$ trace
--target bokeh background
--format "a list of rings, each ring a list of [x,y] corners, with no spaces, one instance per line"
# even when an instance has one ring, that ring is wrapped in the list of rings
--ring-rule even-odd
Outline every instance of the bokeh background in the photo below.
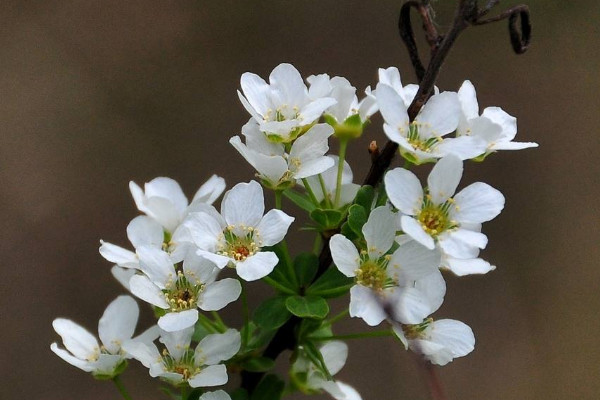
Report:
[[[415,79],[395,27],[401,1],[86,1],[50,0],[42,2],[6,1],[0,7],[0,180],[1,261],[0,398],[115,399],[119,397],[112,385],[96,381],[52,355],[48,345],[59,339],[50,326],[55,316],[69,317],[94,331],[104,307],[123,290],[110,276],[110,266],[97,252],[100,238],[126,246],[125,226],[137,213],[127,188],[129,179],[141,183],[160,175],[177,179],[189,196],[214,172],[225,177],[230,185],[251,179],[253,173],[227,142],[249,118],[236,97],[241,73],[252,70],[264,77],[280,62],[292,62],[305,76],[323,72],[347,77],[359,89],[376,83],[377,67],[399,66],[406,83]],[[467,164],[464,184],[481,179],[502,190],[508,202],[501,216],[484,227],[491,241],[483,256],[499,266],[492,274],[458,279],[449,277],[446,302],[437,315],[466,321],[477,334],[476,351],[438,371],[450,399],[597,399],[600,391],[598,334],[600,326],[598,219],[599,81],[598,1],[529,0],[534,28],[532,48],[522,57],[512,54],[505,23],[470,29],[461,36],[442,71],[438,86],[456,91],[465,78],[475,83],[481,106],[499,105],[519,119],[519,140],[540,142],[540,149],[496,154],[481,164]],[[351,343],[350,359],[339,377],[355,385],[366,399],[429,399],[425,381],[413,358],[391,340],[374,339]],[[354,145],[349,157],[359,182],[368,169],[367,143],[372,139],[384,144],[380,118],[376,118],[363,139]],[[124,378],[137,399],[160,399],[155,382],[136,364]],[[435,2],[440,30],[448,26],[456,1]],[[358,320],[341,325],[339,333],[355,332],[364,327]],[[231,305],[227,319],[239,321],[239,305]],[[502,7],[517,4],[506,0]]]

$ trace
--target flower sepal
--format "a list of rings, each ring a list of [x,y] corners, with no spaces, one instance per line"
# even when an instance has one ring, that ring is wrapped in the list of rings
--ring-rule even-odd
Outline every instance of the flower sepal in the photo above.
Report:
[[[92,372],[92,377],[93,375],[94,379],[103,381],[108,380],[113,380],[113,379],[121,374],[127,369],[128,365],[128,361],[125,359],[122,361],[116,366],[111,374],[102,373],[98,373]]]
[[[369,123],[369,119],[363,122],[359,114],[354,114],[347,118],[340,124],[334,117],[329,114],[324,114],[323,118],[327,124],[331,125],[334,129],[334,136],[342,140],[349,140],[358,138],[362,135],[364,128]]]

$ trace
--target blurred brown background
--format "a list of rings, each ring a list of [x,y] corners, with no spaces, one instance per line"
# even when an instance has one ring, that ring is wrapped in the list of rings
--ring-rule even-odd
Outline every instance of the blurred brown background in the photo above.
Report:
[[[69,317],[96,332],[96,322],[107,304],[123,289],[110,277],[110,265],[98,255],[99,238],[126,245],[125,226],[137,214],[127,189],[128,181],[144,182],[161,175],[179,180],[189,197],[212,172],[224,176],[230,185],[252,178],[252,171],[227,142],[249,118],[236,97],[240,74],[250,70],[264,77],[280,62],[293,62],[304,76],[323,72],[347,77],[358,89],[375,84],[377,67],[399,66],[405,82],[415,81],[406,53],[397,36],[396,21],[401,1],[48,1],[40,2],[3,2],[0,6],[0,163],[2,240],[0,246],[2,264],[0,398],[80,399],[115,399],[119,396],[111,384],[98,382],[51,354],[49,344],[59,339],[50,326],[56,316]],[[531,50],[521,57],[512,54],[505,23],[470,29],[459,40],[442,71],[438,86],[456,91],[464,78],[474,81],[481,106],[498,105],[519,118],[518,140],[540,142],[540,149],[496,154],[482,164],[468,164],[464,184],[481,179],[502,190],[508,201],[502,216],[483,227],[491,242],[483,256],[499,267],[484,277],[449,278],[446,303],[437,315],[466,321],[477,334],[476,352],[439,370],[450,399],[597,399],[600,391],[598,334],[600,327],[598,224],[599,77],[598,1],[530,0],[534,38]],[[339,376],[357,387],[365,399],[428,399],[428,392],[411,356],[394,342],[375,339],[352,343],[349,362]],[[365,149],[369,140],[384,141],[378,116],[349,158],[360,181],[369,165]],[[162,399],[145,370],[136,364],[124,378],[137,399]],[[455,1],[441,1],[437,6],[440,28],[448,26]],[[355,320],[340,329],[340,333],[356,332],[364,326]],[[239,305],[231,305],[229,320],[238,320]]]

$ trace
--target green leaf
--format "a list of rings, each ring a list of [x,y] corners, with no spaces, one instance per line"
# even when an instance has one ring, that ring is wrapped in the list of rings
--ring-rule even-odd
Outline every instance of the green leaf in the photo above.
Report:
[[[331,298],[340,296],[346,293],[354,284],[354,279],[345,276],[336,268],[329,268],[323,275],[306,290],[306,294],[320,296],[326,298]]]
[[[256,358],[251,358],[242,363],[242,369],[252,372],[265,372],[273,368],[275,363],[272,359],[265,357],[260,357]]]
[[[295,258],[294,263],[294,267],[300,286],[305,286],[311,283],[317,273],[319,261],[317,256],[312,253],[301,253]]]
[[[317,296],[304,296],[306,297],[295,295],[297,296],[291,296],[286,299],[286,308],[293,314],[302,318],[307,318],[324,319],[329,312],[329,307],[327,302],[324,298]]]
[[[357,204],[353,204],[348,210],[348,216],[347,223],[350,228],[358,237],[362,237],[362,229],[363,225],[367,222],[368,215],[366,209],[362,206]]]
[[[284,251],[280,245],[276,245],[271,247],[265,247],[262,251],[273,251],[277,256],[279,260],[273,271],[267,276],[278,284],[288,289],[292,292],[296,294],[298,288],[292,283],[291,279],[288,275],[287,271],[289,271],[286,261],[287,258]]]
[[[317,207],[310,200],[308,197],[295,191],[291,189],[289,189],[282,192],[284,196],[290,200],[300,208],[309,212],[313,211]]]
[[[319,349],[311,342],[305,342],[303,346],[305,353],[311,361],[328,379],[333,379],[326,365],[322,355]]]
[[[286,296],[275,296],[277,297],[270,298],[261,303],[254,312],[253,319],[257,326],[263,329],[270,330],[276,329],[283,325],[291,316],[290,312],[287,309],[285,304]]]
[[[248,400],[249,398],[248,394],[246,390],[242,388],[238,388],[231,393],[230,396],[232,400]]]
[[[270,374],[264,377],[259,383],[250,397],[250,400],[277,400],[281,399],[284,387],[285,387],[285,382],[276,375]]]
[[[322,230],[329,230],[337,228],[343,220],[344,214],[338,210],[333,210],[315,209],[310,212],[310,217],[313,221],[317,223]]]
[[[348,239],[352,241],[353,241],[358,238],[357,234],[355,233],[349,225],[347,221],[342,225],[340,232],[343,235]]]
[[[375,191],[373,187],[368,185],[363,185],[358,191],[355,200],[355,204],[362,206],[368,214],[370,212],[375,194]]]

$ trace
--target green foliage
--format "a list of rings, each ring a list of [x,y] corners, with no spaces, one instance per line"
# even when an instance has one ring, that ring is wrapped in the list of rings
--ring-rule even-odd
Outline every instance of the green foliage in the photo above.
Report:
[[[266,300],[258,306],[253,315],[253,320],[257,326],[263,329],[268,330],[276,329],[283,325],[290,317],[291,315],[286,306],[286,296],[275,296],[277,297],[270,298]]]
[[[326,231],[336,229],[340,225],[344,218],[345,213],[339,210],[325,209],[321,209],[317,208],[310,212],[310,217],[317,225],[320,231]]]
[[[368,185],[365,185],[360,188],[357,193],[354,204],[362,206],[365,210],[368,215],[373,205],[373,200],[375,196],[375,191],[373,187]]]
[[[294,263],[294,268],[300,287],[304,287],[309,285],[312,281],[316,274],[318,269],[319,263],[318,257],[312,253],[301,253],[295,258]]]
[[[348,217],[347,224],[350,229],[356,237],[362,238],[362,226],[366,223],[368,216],[368,211],[362,206],[358,204],[353,204],[348,210]]]
[[[331,380],[332,376],[328,370],[321,353],[317,348],[314,343],[310,342],[303,343],[303,349],[306,355],[317,368],[326,378]]]
[[[305,195],[299,193],[291,189],[289,189],[282,192],[284,196],[290,200],[296,205],[300,208],[304,210],[309,212],[313,211],[316,207],[310,199]]]
[[[238,388],[231,393],[230,396],[232,400],[249,400],[249,398],[248,394],[246,390],[242,388]]]
[[[272,359],[265,357],[259,357],[255,358],[250,358],[243,362],[241,365],[243,369],[252,372],[264,372],[268,371],[273,368],[275,363]]]
[[[285,305],[290,312],[295,315],[302,318],[309,318],[322,319],[326,317],[329,312],[329,307],[327,302],[324,298],[317,296],[301,296],[297,295],[295,296],[291,296],[286,299]]]
[[[250,397],[250,400],[277,400],[281,399],[283,391],[285,384],[283,380],[274,374],[269,374],[264,377],[259,383],[255,389]]]
[[[330,268],[306,290],[306,295],[313,295],[328,298],[338,297],[348,292],[354,283],[353,278],[347,277],[337,270],[337,268]]]

